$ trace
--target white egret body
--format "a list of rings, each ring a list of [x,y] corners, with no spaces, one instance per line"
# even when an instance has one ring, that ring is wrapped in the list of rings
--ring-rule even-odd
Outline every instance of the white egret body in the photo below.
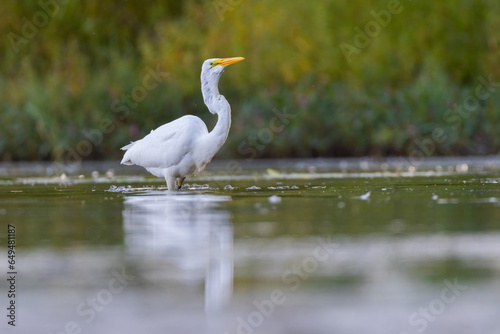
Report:
[[[226,66],[245,59],[241,57],[234,58],[216,58],[207,60],[202,64],[201,84],[204,101],[210,112],[218,115],[218,120],[216,125],[210,133],[204,122],[196,116],[187,115],[161,126],[141,139],[121,148],[126,151],[121,163],[127,165],[138,165],[144,167],[147,171],[156,176],[165,178],[169,190],[179,190],[185,178],[196,173],[201,172],[223,145],[227,138],[231,122],[231,111],[230,106],[225,97],[219,94],[218,87],[218,81]]]

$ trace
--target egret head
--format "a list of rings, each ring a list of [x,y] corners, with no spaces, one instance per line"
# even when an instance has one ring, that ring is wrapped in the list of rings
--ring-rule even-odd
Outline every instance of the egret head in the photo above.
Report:
[[[210,77],[214,75],[219,77],[228,65],[238,62],[246,58],[240,57],[234,57],[232,58],[216,58],[208,59],[203,63],[202,68],[202,72],[201,76],[203,80],[204,75],[206,78]]]
[[[219,95],[218,88],[218,82],[221,75],[224,71],[227,66],[234,63],[238,62],[244,59],[243,57],[235,57],[231,58],[216,58],[208,59],[202,64],[201,79],[202,92],[205,104],[208,106],[211,113],[215,113],[216,108],[212,105],[213,97]]]

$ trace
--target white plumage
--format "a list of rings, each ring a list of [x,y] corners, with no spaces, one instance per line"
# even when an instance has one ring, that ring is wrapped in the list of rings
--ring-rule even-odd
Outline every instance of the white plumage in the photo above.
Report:
[[[121,163],[127,165],[138,165],[143,167],[155,176],[164,177],[169,190],[179,190],[185,178],[203,170],[226,141],[231,122],[231,111],[229,103],[218,91],[218,81],[226,66],[245,59],[241,57],[233,58],[216,58],[207,60],[202,64],[201,81],[203,98],[210,112],[218,115],[218,122],[210,133],[203,121],[195,116],[187,115],[157,128],[143,138],[121,148],[126,151]]]

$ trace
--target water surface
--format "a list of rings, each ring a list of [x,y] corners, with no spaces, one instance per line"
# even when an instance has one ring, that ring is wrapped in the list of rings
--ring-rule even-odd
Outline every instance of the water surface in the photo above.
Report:
[[[111,332],[226,333],[488,333],[500,333],[500,281],[500,165],[496,159],[470,159],[430,160],[413,169],[402,166],[395,161],[356,160],[256,162],[251,166],[242,161],[238,173],[228,173],[227,162],[216,162],[203,175],[187,180],[188,184],[178,193],[166,192],[163,180],[151,179],[139,169],[123,170],[113,164],[87,165],[55,174],[48,165],[4,167],[0,190],[0,241],[6,245],[7,224],[16,225],[18,285],[17,325],[14,331],[3,319],[0,328],[14,333],[58,333],[75,327],[83,333]],[[7,253],[3,247],[0,270],[7,275]],[[0,288],[6,292],[6,280],[1,280]]]

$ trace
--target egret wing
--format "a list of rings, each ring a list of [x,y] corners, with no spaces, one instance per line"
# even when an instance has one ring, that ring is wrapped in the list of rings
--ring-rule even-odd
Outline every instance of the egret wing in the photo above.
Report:
[[[179,164],[182,160],[192,149],[192,145],[198,136],[208,133],[206,126],[198,117],[188,115],[166,124],[153,131],[142,139],[125,146],[127,150],[121,163],[124,164],[133,164],[145,167],[166,168]]]

